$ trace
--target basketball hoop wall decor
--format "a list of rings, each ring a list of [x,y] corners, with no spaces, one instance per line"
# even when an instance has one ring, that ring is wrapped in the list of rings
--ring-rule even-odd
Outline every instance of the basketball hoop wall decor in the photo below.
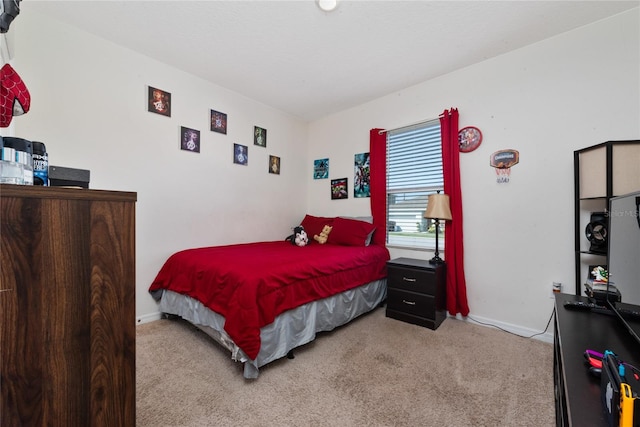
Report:
[[[490,157],[490,166],[495,168],[497,177],[496,180],[497,183],[508,183],[510,178],[511,169],[510,168],[519,163],[519,153],[517,150],[509,149],[495,151]]]

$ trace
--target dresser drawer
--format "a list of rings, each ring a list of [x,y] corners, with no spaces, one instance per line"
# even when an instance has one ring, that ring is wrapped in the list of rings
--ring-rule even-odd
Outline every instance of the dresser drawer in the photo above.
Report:
[[[388,269],[388,287],[403,290],[431,295],[435,295],[437,286],[434,270],[424,270],[394,266],[390,266]]]
[[[435,307],[435,299],[433,296],[411,292],[388,288],[387,295],[387,310],[399,312],[430,319],[434,319]]]

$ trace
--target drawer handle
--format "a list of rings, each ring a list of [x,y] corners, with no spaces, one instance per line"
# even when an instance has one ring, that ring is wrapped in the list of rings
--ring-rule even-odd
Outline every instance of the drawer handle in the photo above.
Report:
[[[414,301],[408,301],[403,299],[402,301],[404,301],[402,302],[408,305],[416,305],[416,302]]]
[[[412,278],[408,278],[403,276],[403,281],[410,282],[416,282],[417,280],[418,279]]]

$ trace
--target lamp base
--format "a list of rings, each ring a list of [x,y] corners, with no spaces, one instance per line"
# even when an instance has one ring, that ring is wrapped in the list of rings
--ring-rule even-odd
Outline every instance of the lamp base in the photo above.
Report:
[[[438,265],[444,263],[444,260],[437,255],[430,260],[429,261],[430,264]]]
[[[439,229],[439,219],[435,217],[435,246],[434,257],[428,262],[431,264],[436,265],[441,264],[444,262],[439,256],[439,247],[438,243]]]

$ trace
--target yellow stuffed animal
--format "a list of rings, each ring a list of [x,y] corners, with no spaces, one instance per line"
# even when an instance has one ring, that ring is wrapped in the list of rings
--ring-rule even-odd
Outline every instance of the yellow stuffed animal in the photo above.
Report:
[[[314,235],[314,240],[315,240],[321,244],[322,244],[326,243],[328,236],[332,229],[332,226],[325,225],[322,230],[320,234],[321,235]]]

